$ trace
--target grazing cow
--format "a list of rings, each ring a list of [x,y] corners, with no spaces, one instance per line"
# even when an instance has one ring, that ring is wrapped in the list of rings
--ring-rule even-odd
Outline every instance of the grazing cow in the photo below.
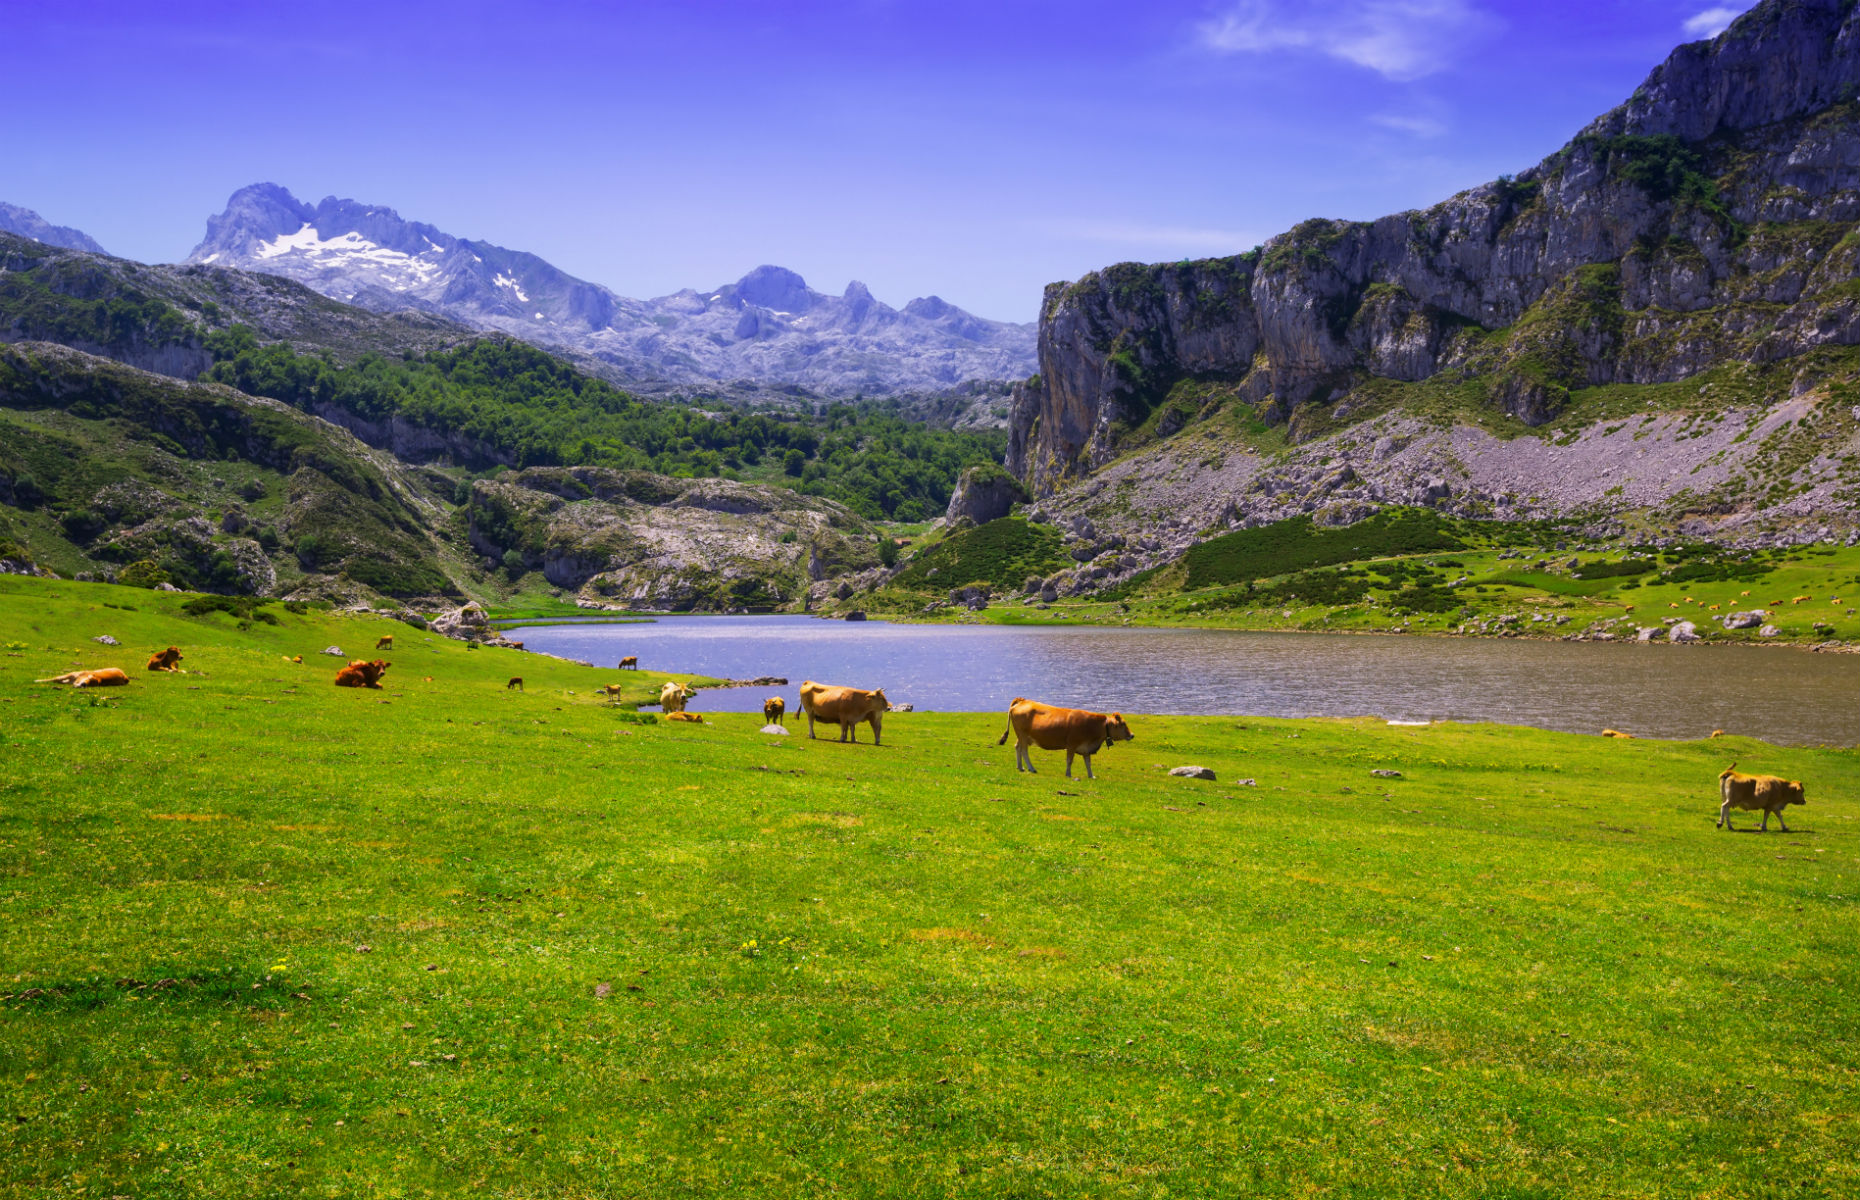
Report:
[[[686,704],[692,695],[690,689],[674,681],[667,681],[661,688],[659,699],[662,710],[667,714],[683,712]]]
[[[617,669],[629,669],[638,670],[639,668],[637,656],[626,656],[619,660]]]
[[[334,684],[339,687],[380,689],[379,680],[391,664],[379,659],[371,661],[355,660],[350,662],[338,671]]]
[[[1784,832],[1788,832],[1782,811],[1789,805],[1806,805],[1803,783],[1767,775],[1747,775],[1736,772],[1734,762],[1720,776],[1721,805],[1718,828],[1734,829],[1729,820],[1730,810],[1735,809],[1764,812],[1761,831],[1767,831],[1768,818],[1774,813]]]
[[[664,718],[669,721],[695,723],[700,725],[704,723],[703,718],[697,714],[681,711],[666,713]]]
[[[765,720],[765,724],[785,724],[785,701],[783,697],[777,696],[766,699],[763,706],[763,713]]]
[[[1714,739],[1724,736],[1726,731],[1722,729],[1716,729],[1711,732],[1710,737]]]
[[[70,672],[60,676],[34,680],[38,683],[68,684],[76,688],[118,686],[127,685],[130,681],[129,677],[123,670],[116,668],[102,668],[91,670],[79,670]]]
[[[386,634],[379,637],[375,646],[375,650],[387,649],[392,650],[394,639],[394,635],[390,634]]]
[[[506,684],[506,690],[517,690],[521,691],[525,690],[522,677],[511,677]]]
[[[151,656],[148,661],[146,668],[150,671],[181,673],[177,665],[184,655],[177,647],[171,646],[165,650]]]
[[[840,742],[857,741],[856,730],[859,723],[868,721],[872,728],[874,745],[881,744],[882,717],[889,708],[889,702],[882,689],[872,691],[846,687],[824,685],[804,680],[799,691],[800,708],[808,716],[810,740],[815,737],[815,722],[840,726]]]
[[[1627,740],[1634,740],[1635,736],[1629,733],[1612,729],[1604,729],[1601,736],[1608,738],[1615,738]]]
[[[1022,698],[1012,700],[1008,714],[1009,726],[996,744],[1003,745],[1010,733],[1016,736],[1017,769],[1036,774],[1028,747],[1066,751],[1066,776],[1071,779],[1074,755],[1083,756],[1088,779],[1094,779],[1091,759],[1102,747],[1117,741],[1133,740],[1133,735],[1121,713],[1106,714],[1076,709],[1050,706]]]

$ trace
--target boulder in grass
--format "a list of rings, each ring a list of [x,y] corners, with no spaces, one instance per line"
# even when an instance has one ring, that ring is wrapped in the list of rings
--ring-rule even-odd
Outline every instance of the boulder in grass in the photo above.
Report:
[[[782,724],[771,723],[764,726],[759,730],[762,734],[783,736],[787,736],[789,732]]]
[[[325,655],[341,658],[345,657],[343,652],[338,646],[332,645],[326,648],[321,653]]]
[[[1174,776],[1212,781],[1216,780],[1216,775],[1214,771],[1206,767],[1189,765],[1174,768],[1169,771],[1170,776]]]
[[[1371,773],[1373,777],[1393,779],[1398,779],[1403,777],[1400,771],[1392,769],[1373,769]]]
[[[95,637],[91,640],[107,646],[116,646],[120,645],[119,641],[108,634]]]

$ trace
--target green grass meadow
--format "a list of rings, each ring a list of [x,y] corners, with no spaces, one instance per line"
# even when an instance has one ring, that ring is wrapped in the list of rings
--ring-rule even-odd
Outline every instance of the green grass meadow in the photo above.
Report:
[[[1851,751],[1719,742],[1621,741],[1485,725],[1132,716],[1136,740],[1102,752],[1096,782],[1063,777],[1063,755],[1036,753],[1041,775],[1016,775],[1001,713],[893,715],[881,747],[765,736],[748,713],[677,727],[632,712],[664,678],[452,643],[385,620],[266,609],[278,623],[181,615],[182,595],[0,576],[0,1195],[24,1197],[551,1197],[1850,1196],[1860,1193],[1860,767]],[[1716,831],[1716,773],[1731,761],[1806,782],[1789,834]],[[397,637],[383,691],[336,690],[329,643],[361,658],[381,631]],[[129,688],[75,691],[31,683],[77,665],[130,668]],[[148,675],[143,658],[173,642],[188,675]],[[1166,776],[1184,762],[1214,768],[1215,784]],[[628,685],[619,705],[593,693],[609,681]]]

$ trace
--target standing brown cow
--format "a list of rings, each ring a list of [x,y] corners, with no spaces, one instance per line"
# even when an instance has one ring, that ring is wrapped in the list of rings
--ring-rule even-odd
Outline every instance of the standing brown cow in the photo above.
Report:
[[[1767,824],[1771,813],[1776,816],[1783,831],[1788,832],[1782,811],[1789,805],[1805,805],[1804,789],[1800,781],[1793,781],[1767,775],[1745,775],[1735,771],[1735,762],[1720,775],[1721,808],[1717,827],[1735,830],[1729,823],[1730,810],[1735,809],[1764,812],[1761,831],[1767,831]]]
[[[766,699],[763,706],[763,713],[765,720],[765,724],[785,724],[785,701],[783,697],[777,696]]]
[[[1004,744],[1011,732],[1017,739],[1017,769],[1036,774],[1029,751],[1030,744],[1046,750],[1066,750],[1066,776],[1071,779],[1074,755],[1083,756],[1088,779],[1094,779],[1091,758],[1104,746],[1117,741],[1132,740],[1134,736],[1120,713],[1107,714],[1047,705],[1017,697],[1011,704],[1008,714],[1009,726],[996,745]]]
[[[639,668],[637,656],[627,656],[620,659],[618,665],[617,669],[629,669],[638,670]]]
[[[874,691],[845,687],[824,685],[804,680],[799,689],[800,708],[808,716],[810,740],[815,737],[815,722],[840,726],[840,740],[857,742],[856,729],[860,722],[869,722],[872,728],[874,745],[881,744],[882,717],[889,707],[889,702],[882,689]]]

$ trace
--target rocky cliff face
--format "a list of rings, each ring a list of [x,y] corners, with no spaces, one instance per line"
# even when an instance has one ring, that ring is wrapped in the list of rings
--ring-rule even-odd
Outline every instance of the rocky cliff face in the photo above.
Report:
[[[1454,389],[1455,402],[1532,427],[1556,418],[1584,388],[1677,381],[1726,362],[1769,363],[1860,341],[1860,232],[1860,17],[1845,0],[1766,0],[1713,40],[1679,48],[1630,99],[1531,170],[1463,193],[1433,208],[1365,222],[1310,220],[1247,255],[1177,265],[1120,265],[1047,289],[1039,326],[1040,374],[1015,389],[1009,467],[1045,496],[1148,440],[1167,437],[1196,414],[1184,386],[1219,381],[1232,402],[1298,442],[1321,434],[1408,384]]]
[[[225,211],[209,219],[206,237],[190,256],[189,262],[283,275],[338,300],[383,312],[411,310],[432,313],[591,357],[619,381],[714,385],[749,381],[761,386],[799,387],[827,395],[939,392],[973,381],[1002,381],[1024,377],[1033,366],[1034,326],[980,319],[935,296],[913,299],[900,310],[880,302],[856,280],[840,296],[814,292],[798,274],[775,266],[760,266],[734,283],[646,300],[630,299],[569,275],[537,256],[451,235],[430,225],[404,219],[392,209],[331,197],[310,206],[275,184],[256,184],[234,193]]]
[[[813,580],[872,566],[876,561],[875,530],[841,505],[789,491],[721,480],[678,480],[652,474],[589,468],[532,468],[495,480],[474,483],[467,510],[470,544],[493,568],[514,551],[526,569],[540,569],[550,583],[593,605],[682,611],[781,606],[800,600]]]

